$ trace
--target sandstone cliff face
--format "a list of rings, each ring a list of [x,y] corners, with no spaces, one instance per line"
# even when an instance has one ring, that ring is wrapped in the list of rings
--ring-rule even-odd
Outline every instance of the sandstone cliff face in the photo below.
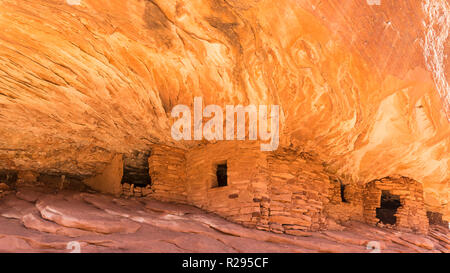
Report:
[[[194,96],[202,96],[204,104],[244,104],[278,104],[281,110],[280,145],[313,154],[322,161],[326,171],[354,184],[360,184],[391,175],[403,175],[424,184],[425,205],[450,216],[447,205],[450,176],[450,104],[448,53],[449,2],[445,0],[381,0],[381,5],[368,5],[366,1],[337,1],[198,0],[194,1],[176,0],[81,0],[81,5],[70,5],[64,0],[2,0],[0,7],[0,152],[0,170],[31,170],[43,173],[68,174],[81,177],[99,174],[116,154],[148,150],[152,144],[163,144],[179,148],[195,147],[199,142],[176,142],[170,136],[171,110],[177,104],[192,105]]]

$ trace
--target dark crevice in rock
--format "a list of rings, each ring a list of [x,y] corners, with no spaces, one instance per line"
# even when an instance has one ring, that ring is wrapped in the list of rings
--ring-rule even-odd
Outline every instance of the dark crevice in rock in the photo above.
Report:
[[[2,182],[8,185],[9,186],[15,186],[16,183],[18,178],[18,174],[17,171],[4,170],[0,170],[0,182]]]

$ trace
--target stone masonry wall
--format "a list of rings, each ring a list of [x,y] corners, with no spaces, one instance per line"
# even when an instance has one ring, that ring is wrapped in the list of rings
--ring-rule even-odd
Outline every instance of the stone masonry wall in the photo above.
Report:
[[[409,230],[422,233],[427,233],[429,225],[424,204],[422,185],[417,181],[404,177],[397,177],[395,178],[387,177],[382,179],[369,182],[366,186],[366,189],[364,195],[364,218],[367,223],[376,224],[380,221],[376,216],[376,208],[380,208],[381,190],[388,190],[391,194],[400,196],[401,207],[398,208],[396,213],[397,221],[395,226],[400,229]]]
[[[268,156],[268,168],[269,176],[268,190],[270,202],[268,206],[269,208],[269,214],[267,218],[263,218],[263,220],[267,219],[269,230],[276,232],[283,232],[291,234],[296,234],[298,230],[317,230],[325,228],[326,220],[323,210],[325,205],[329,202],[329,197],[330,185],[328,177],[324,171],[322,165],[318,162],[309,153],[301,153],[286,149],[281,148]]]
[[[151,189],[151,193],[147,195],[157,199],[164,201],[183,203],[186,203],[186,159],[184,150],[158,145],[154,145],[151,149],[151,153],[148,159],[149,169],[149,173],[152,182]]]
[[[188,202],[206,210],[214,212],[232,221],[260,229],[294,234],[300,230],[316,230],[324,228],[325,222],[323,207],[328,201],[329,181],[328,176],[324,174],[322,165],[303,154],[286,149],[280,149],[275,153],[260,152],[260,145],[227,142],[223,143],[210,144],[192,149],[186,154],[188,184],[187,188]],[[228,167],[228,187],[212,188],[215,178],[215,165],[226,162]]]
[[[196,206],[218,214],[232,221],[242,223],[243,225],[255,227],[260,216],[260,204],[262,196],[259,187],[265,188],[266,174],[263,169],[267,163],[265,154],[259,151],[259,145],[255,145],[251,143],[233,142],[221,142],[223,143],[209,144],[194,148],[187,152],[187,182],[188,202]],[[216,180],[215,168],[217,164],[226,163],[227,163],[228,186],[224,187],[212,187]]]
[[[228,142],[210,143],[195,147],[187,151],[161,146],[154,146],[149,160],[149,173],[152,179],[151,196],[156,199],[190,204],[219,215],[231,221],[255,228],[279,233],[300,234],[304,231],[326,229],[334,224],[351,220],[362,221],[375,224],[380,220],[376,216],[376,208],[380,206],[381,190],[388,190],[391,194],[400,196],[402,206],[398,208],[396,228],[404,229],[425,233],[429,227],[424,205],[422,185],[416,181],[404,177],[379,179],[364,185],[343,181],[328,174],[320,161],[310,154],[280,147],[276,152],[261,152],[259,144],[251,142],[226,141]],[[217,183],[216,171],[217,165],[227,163],[227,187],[214,187]]]
[[[363,212],[363,196],[364,186],[359,185],[359,184],[341,180],[340,178],[332,176],[329,177],[331,186],[330,197],[330,202],[326,205],[325,209],[325,213],[327,217],[339,223],[346,222],[351,220],[358,221],[364,221]]]

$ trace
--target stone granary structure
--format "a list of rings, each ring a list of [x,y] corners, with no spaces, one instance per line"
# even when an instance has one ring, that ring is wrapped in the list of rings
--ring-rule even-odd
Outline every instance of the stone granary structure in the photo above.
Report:
[[[339,228],[340,223],[354,221],[426,234],[430,225],[449,226],[450,140],[449,41],[448,37],[449,3],[442,0],[382,0],[380,5],[368,5],[367,1],[280,0],[275,2],[267,0],[151,0],[82,0],[80,5],[69,5],[66,0],[33,0],[24,5],[21,1],[3,0],[0,10],[0,181],[12,188],[30,184],[43,186],[54,185],[59,189],[84,187],[118,196],[155,199],[193,205],[249,227],[280,233],[299,234],[303,232]],[[225,109],[225,105],[279,105],[279,145],[275,151],[261,151],[259,140],[237,140],[174,140],[170,130],[176,119],[170,114],[175,106],[184,105],[192,109],[194,97],[202,97],[203,106],[217,105]]]
[[[321,162],[314,155],[285,148],[269,153],[260,151],[259,146],[254,143],[222,143],[207,144],[187,150],[175,149],[171,147],[157,145],[152,147],[148,159],[148,174],[153,183],[140,192],[130,192],[130,183],[123,183],[121,176],[112,179],[105,173],[88,180],[97,182],[90,186],[117,195],[151,197],[158,200],[188,204],[213,212],[227,219],[247,226],[279,233],[300,234],[304,231],[313,231],[336,228],[336,224],[350,220],[355,220],[375,225],[391,226],[398,229],[426,234],[429,226],[422,185],[415,180],[405,177],[385,177],[362,185],[345,183],[335,176],[328,173]],[[108,176],[108,181],[116,181],[116,185],[109,184],[110,188],[103,188],[103,178]],[[444,221],[438,224],[448,226],[448,222]],[[117,166],[127,166],[121,162]],[[121,186],[122,190],[113,191]],[[398,201],[396,206],[390,203]],[[107,167],[107,172],[113,168]]]

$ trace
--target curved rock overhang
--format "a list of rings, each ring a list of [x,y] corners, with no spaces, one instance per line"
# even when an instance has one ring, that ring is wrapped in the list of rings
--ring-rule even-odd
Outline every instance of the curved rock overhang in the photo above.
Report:
[[[198,145],[198,141],[178,142],[171,139],[171,109],[178,104],[193,105],[193,97],[202,97],[204,104],[228,105],[247,104],[281,105],[280,145],[312,153],[322,160],[328,171],[354,183],[366,183],[374,179],[391,175],[401,175],[415,179],[424,185],[425,202],[431,207],[440,207],[448,203],[450,144],[448,65],[449,42],[448,37],[449,1],[432,0],[414,1],[381,0],[381,5],[369,5],[367,1],[276,1],[261,0],[137,1],[81,0],[80,5],[68,4],[67,0],[40,0],[26,1],[4,0],[0,8],[0,164],[1,170],[32,170],[44,173],[63,173],[84,177],[99,173],[116,154],[147,150],[150,144],[162,144],[185,149]]]

